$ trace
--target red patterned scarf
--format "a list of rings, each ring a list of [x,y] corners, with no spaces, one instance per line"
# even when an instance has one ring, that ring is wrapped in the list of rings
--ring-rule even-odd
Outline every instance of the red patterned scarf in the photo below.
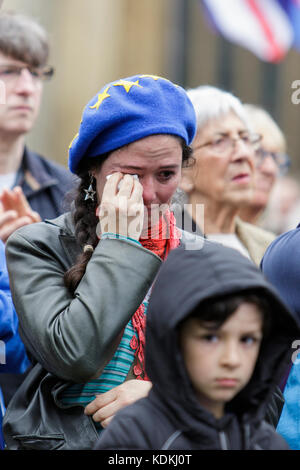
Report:
[[[173,213],[168,210],[161,217],[157,227],[148,231],[149,238],[145,237],[139,240],[143,247],[153,252],[163,260],[165,260],[171,250],[179,246],[181,234],[176,225],[176,221]],[[145,359],[144,355],[145,347],[145,332],[146,324],[145,305],[142,303],[132,317],[132,324],[137,333],[139,342],[137,341],[136,336],[133,336],[130,342],[131,348],[135,350],[136,360],[136,364],[133,370],[138,380],[149,380],[149,379],[145,371]]]

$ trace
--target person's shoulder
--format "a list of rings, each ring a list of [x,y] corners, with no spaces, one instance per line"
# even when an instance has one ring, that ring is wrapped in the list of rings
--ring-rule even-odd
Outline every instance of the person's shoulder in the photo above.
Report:
[[[167,416],[164,414],[147,397],[141,399],[130,405],[118,411],[113,420],[106,429],[101,433],[100,438],[95,448],[98,450],[113,449],[121,449],[125,450],[132,449],[160,449],[169,436],[174,432],[173,426]]]
[[[236,219],[236,223],[237,231],[243,232],[252,237],[259,241],[263,242],[267,245],[268,245],[276,238],[275,234],[260,227],[256,225],[244,221],[238,217]]]
[[[270,262],[280,265],[282,262],[286,262],[293,263],[298,265],[298,256],[300,253],[300,224],[298,227],[282,234],[278,236],[271,242],[266,251],[263,260],[263,266]]]
[[[16,230],[8,239],[6,245],[6,251],[12,245],[22,242],[22,240],[27,241],[31,244],[36,244],[34,243],[42,244],[40,243],[47,244],[53,237],[57,238],[61,234],[72,236],[74,236],[73,227],[72,217],[70,211],[54,219],[36,223],[24,226]]]
[[[255,434],[254,443],[253,441],[253,446],[255,450],[290,450],[289,446],[285,439],[268,423],[265,421],[261,421],[260,425]]]
[[[145,399],[141,399],[136,402],[121,409],[117,412],[109,426],[101,432],[100,437],[96,443],[95,450],[109,450],[116,449],[120,450],[139,449],[143,449],[147,448],[148,434],[147,430],[143,429],[145,423],[149,424],[149,419],[152,416],[147,414],[147,408],[144,403]]]

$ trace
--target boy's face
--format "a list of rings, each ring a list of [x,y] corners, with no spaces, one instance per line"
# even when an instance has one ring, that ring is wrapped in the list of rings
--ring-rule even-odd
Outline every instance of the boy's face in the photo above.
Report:
[[[256,363],[262,338],[262,315],[259,309],[253,304],[243,303],[217,330],[212,323],[202,323],[196,318],[190,318],[183,325],[180,331],[180,345],[186,368],[200,404],[209,411],[217,418],[223,417],[225,404],[233,399],[236,394],[247,384],[251,377]]]

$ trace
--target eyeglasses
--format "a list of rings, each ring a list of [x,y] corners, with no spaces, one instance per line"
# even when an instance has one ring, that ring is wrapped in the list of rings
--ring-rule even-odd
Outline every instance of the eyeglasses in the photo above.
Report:
[[[233,138],[228,135],[224,134],[219,135],[214,138],[210,141],[196,148],[198,149],[202,148],[206,146],[210,146],[213,152],[218,154],[227,153],[231,152],[236,144],[237,141],[242,141],[246,147],[250,148],[251,150],[255,149],[258,144],[261,140],[262,136],[258,134],[251,134],[247,132],[242,132],[238,138]]]
[[[270,152],[265,150],[261,147],[259,147],[255,153],[257,161],[257,165],[255,165],[259,168],[267,157],[271,157],[279,169],[281,174],[282,174],[286,173],[291,164],[290,158],[287,154],[278,152]]]
[[[31,75],[34,81],[43,81],[51,79],[54,74],[54,68],[49,66],[41,67],[32,67],[28,65],[21,66],[17,65],[12,65],[6,64],[8,65],[0,65],[0,78],[4,83],[8,83],[10,84],[18,80],[23,70],[27,70]]]

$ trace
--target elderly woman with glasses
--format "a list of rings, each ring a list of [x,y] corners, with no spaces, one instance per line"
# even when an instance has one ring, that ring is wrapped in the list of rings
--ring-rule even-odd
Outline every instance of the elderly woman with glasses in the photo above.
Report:
[[[252,133],[249,128],[246,113],[239,99],[229,93],[214,87],[206,86],[201,86],[197,88],[188,90],[188,95],[194,105],[197,121],[197,133],[192,145],[195,162],[193,166],[185,170],[182,177],[181,188],[187,196],[187,203],[184,208],[182,222],[185,230],[201,233],[210,239],[237,249],[258,265],[267,247],[274,237],[271,233],[265,231],[238,218],[238,214],[242,207],[249,204],[253,196],[253,188],[255,168],[255,152],[258,148],[261,140],[260,135]]]
[[[263,137],[256,152],[256,161],[255,186],[253,196],[248,204],[242,208],[239,214],[242,219],[253,224],[260,222],[261,217],[267,206],[274,186],[279,177],[285,174],[289,168],[290,162],[288,155],[286,153],[286,141],[283,133],[279,127],[267,111],[255,105],[245,104],[244,107],[250,124],[253,130]]]

